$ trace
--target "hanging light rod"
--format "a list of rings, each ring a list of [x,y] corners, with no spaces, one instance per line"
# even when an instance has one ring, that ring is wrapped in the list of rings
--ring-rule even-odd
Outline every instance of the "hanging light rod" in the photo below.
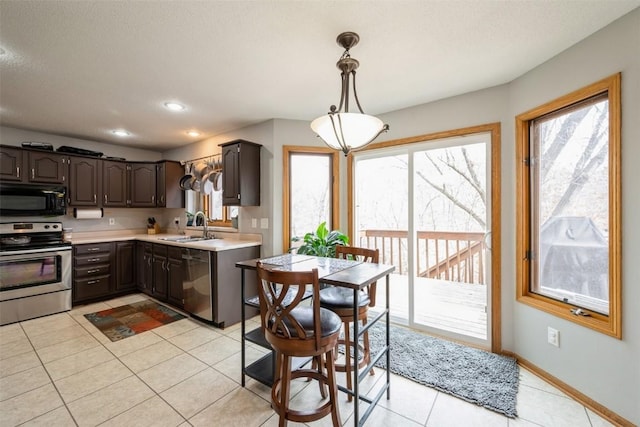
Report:
[[[389,126],[376,117],[365,114],[361,106],[357,95],[355,78],[359,62],[350,56],[350,49],[359,42],[359,35],[354,32],[344,32],[337,36],[337,43],[345,49],[336,66],[341,72],[341,94],[339,107],[332,105],[328,114],[319,117],[311,122],[311,129],[330,147],[341,151],[347,156],[350,151],[362,148],[377,138],[380,134],[389,130]],[[351,84],[353,88],[353,94],[359,113],[349,113],[350,91]]]

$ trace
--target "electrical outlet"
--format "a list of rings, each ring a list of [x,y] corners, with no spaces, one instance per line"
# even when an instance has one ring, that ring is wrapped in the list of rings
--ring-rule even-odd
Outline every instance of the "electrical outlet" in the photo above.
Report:
[[[548,328],[548,343],[554,346],[559,347],[559,331],[553,328],[549,327]]]
[[[115,225],[115,218],[109,218],[109,225]]]
[[[261,218],[260,227],[262,229],[268,229],[268,222],[269,224],[268,218]]]
[[[257,228],[257,218],[252,218],[251,221],[251,227],[253,228]]]
[[[177,225],[181,224],[180,223],[180,217],[174,217],[174,223]]]

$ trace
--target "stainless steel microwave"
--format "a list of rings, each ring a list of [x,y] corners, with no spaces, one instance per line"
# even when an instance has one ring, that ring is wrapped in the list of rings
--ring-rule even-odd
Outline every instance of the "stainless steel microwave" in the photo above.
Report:
[[[0,216],[56,216],[65,215],[66,211],[66,187],[60,186],[34,185],[29,184],[7,183],[0,183]]]

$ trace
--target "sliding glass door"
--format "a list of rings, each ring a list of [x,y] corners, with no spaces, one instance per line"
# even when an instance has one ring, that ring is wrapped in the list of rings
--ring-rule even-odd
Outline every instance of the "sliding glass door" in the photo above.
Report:
[[[391,280],[391,315],[396,322],[481,346],[490,348],[490,328],[491,256],[488,237],[491,230],[491,163],[491,141],[489,133],[415,143],[355,154],[354,158],[355,214],[356,245],[379,248],[384,263],[396,265],[396,270]]]

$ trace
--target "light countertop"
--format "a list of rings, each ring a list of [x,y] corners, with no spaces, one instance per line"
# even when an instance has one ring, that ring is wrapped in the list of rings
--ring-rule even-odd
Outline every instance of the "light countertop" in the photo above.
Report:
[[[173,234],[151,234],[130,231],[126,232],[121,232],[87,233],[74,233],[72,240],[72,245],[109,242],[128,241],[133,240],[189,248],[213,251],[220,251],[236,249],[257,246],[261,246],[261,236],[252,234],[244,235],[240,233],[225,235],[220,238],[189,242],[176,242],[162,239],[172,238],[187,237],[185,235]],[[200,237],[201,234],[188,233],[193,237]],[[216,237],[220,234],[216,232]]]

